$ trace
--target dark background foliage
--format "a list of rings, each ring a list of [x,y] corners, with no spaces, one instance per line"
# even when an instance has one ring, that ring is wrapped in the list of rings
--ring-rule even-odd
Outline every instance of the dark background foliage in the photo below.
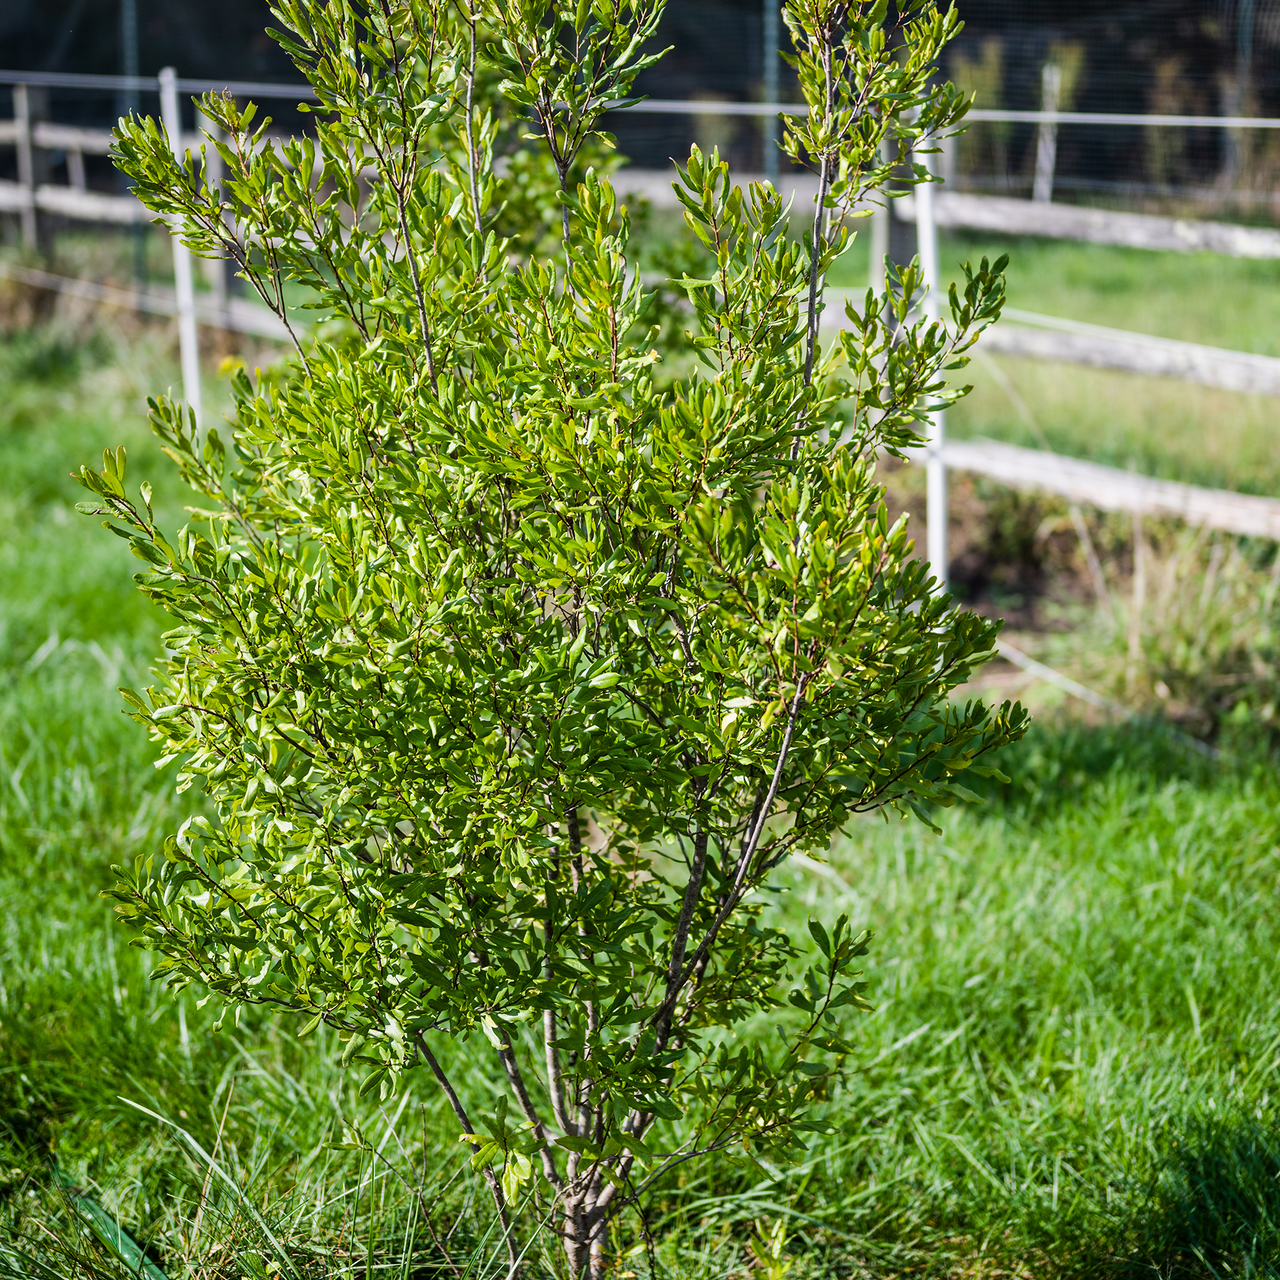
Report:
[[[1069,44],[1083,48],[1083,70],[1073,104],[1079,110],[1280,113],[1280,0],[1050,0],[959,0],[967,28],[951,50],[951,60],[979,58],[985,48],[998,47],[1002,66],[1002,106],[1022,109],[1039,107],[1041,66],[1054,50]],[[146,76],[171,63],[183,76],[291,82],[297,74],[264,30],[270,22],[266,0],[138,0],[138,68]],[[763,87],[761,0],[680,0],[668,6],[660,37],[674,52],[641,79],[642,90],[653,97],[759,100]],[[113,74],[122,70],[121,0],[5,0],[0,5],[0,59],[6,69]],[[655,166],[686,150],[700,129],[694,117],[649,115],[617,120],[621,148],[639,164]],[[1069,137],[1063,162],[1098,178],[1120,174],[1135,141],[1126,130]],[[121,108],[108,94],[56,90],[49,108],[55,118],[107,124]],[[752,121],[723,119],[704,128],[719,129],[739,166],[758,168],[762,159],[759,127]],[[1019,154],[1025,141],[1016,130],[1008,148]],[[782,96],[793,96],[789,73],[783,69]]]

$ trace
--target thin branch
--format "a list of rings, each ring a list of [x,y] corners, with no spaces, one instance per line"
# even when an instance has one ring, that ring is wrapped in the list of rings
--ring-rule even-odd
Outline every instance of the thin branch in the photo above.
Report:
[[[558,1049],[554,1046],[558,1035],[556,1014],[552,1008],[544,1011],[543,1031],[549,1097],[556,1122],[568,1136],[577,1136],[577,1128],[568,1115],[565,1103],[562,1068]]]
[[[482,1173],[492,1194],[507,1246],[509,1267],[507,1280],[515,1280],[519,1276],[521,1255],[511,1223],[505,1196],[500,1183],[492,1168],[486,1165]],[[421,1033],[415,1035],[415,1042],[418,1052],[429,1067],[445,1095],[464,1133],[469,1134],[475,1133],[464,1106]]]
[[[563,1193],[564,1185],[556,1168],[551,1151],[552,1140],[534,1106],[512,1047],[510,1036],[503,1027],[500,1032],[506,1043],[497,1050],[513,1093],[534,1134],[542,1145],[541,1150],[544,1174],[549,1184],[559,1193]]]
[[[548,1092],[555,1120],[565,1134],[577,1137],[577,1128],[569,1117],[565,1101],[562,1066],[559,1051],[555,1043],[558,1037],[557,1017],[554,1007],[544,1010],[543,1033]],[[556,939],[556,926],[549,914],[545,925],[546,933],[547,956],[544,968],[544,975],[549,987],[552,974],[551,951]],[[548,873],[550,877],[559,878],[558,858],[557,865]]]
[[[682,906],[673,939],[663,1006],[665,1011],[657,1026],[659,1044],[664,1045],[669,1032],[675,996],[682,982],[682,972],[690,928],[701,893],[705,873],[708,843],[708,832],[704,823],[700,823],[694,837],[694,853]]]
[[[818,263],[825,234],[825,203],[830,184],[830,155],[824,153],[820,167],[819,184],[814,222],[810,264],[804,385],[808,387],[812,384],[813,370],[819,325],[818,321],[819,279]]]
[[[585,875],[579,814],[576,806],[571,805],[566,812],[566,818],[573,889],[576,897],[581,891]],[[580,1136],[590,1136],[595,1126],[596,1114],[591,1102],[592,1081],[587,1078],[580,1081],[577,1091],[577,1127]],[[594,1001],[588,999],[585,1003],[588,1037],[599,1029],[598,1012]],[[580,937],[584,931],[580,923],[578,930]],[[583,957],[589,965],[589,955]]]
[[[410,238],[405,199],[401,185],[395,184],[396,197],[401,231],[405,246],[406,259],[414,291],[422,334],[429,378],[433,391],[439,391],[432,344],[431,330],[426,311],[424,294],[419,273]]]
[[[671,1021],[671,1014],[680,991],[693,971],[710,950],[724,922],[736,907],[741,897],[746,877],[777,794],[788,755],[799,711],[809,678],[807,673],[800,678],[791,705],[785,730],[769,788],[750,836],[739,859],[733,886],[726,900],[693,956],[682,972],[673,990],[671,989],[651,1021],[654,1026],[665,1025],[667,1033],[658,1037],[654,1052],[662,1052],[666,1047]]]
[[[400,108],[401,126],[404,133],[399,164],[385,155],[375,139],[366,131],[366,136],[393,175],[392,188],[395,194],[401,236],[403,241],[406,261],[415,294],[429,378],[434,392],[438,387],[430,326],[427,316],[424,293],[408,226],[406,188],[410,185],[416,172],[419,159],[417,151],[418,139],[416,132],[410,125],[407,109],[403,69],[395,39],[390,39],[390,47],[394,61],[395,85]],[[384,0],[383,7],[384,15],[390,20],[390,13]]]
[[[805,388],[811,387],[818,333],[819,283],[818,265],[825,241],[825,229],[826,201],[830,187],[832,155],[829,149],[822,154],[811,247],[804,383]],[[835,89],[832,66],[832,35],[830,28],[822,32],[823,46],[822,54],[826,95],[825,114],[828,122],[833,112]],[[800,449],[799,422],[791,443],[790,460],[795,463]]]
[[[236,1078],[233,1075],[214,1144],[212,1160],[206,1171],[197,1211],[191,1235],[189,1239],[189,1249],[193,1249],[198,1238],[207,1201],[208,1192],[213,1171],[213,1162],[217,1161],[229,1108],[235,1091]]]
[[[468,150],[470,183],[474,222],[477,236],[483,233],[477,170],[478,161],[474,139],[473,120],[473,99],[477,60],[476,23],[474,11],[468,8],[467,19],[470,34],[469,61],[465,104],[466,116],[466,135]]]
[[[406,1176],[377,1148],[370,1146],[370,1151],[399,1181],[404,1188],[417,1200],[422,1219],[433,1242],[449,1268],[459,1280],[464,1280],[464,1273],[449,1253],[445,1245],[440,1239],[431,1220],[430,1210],[420,1184],[411,1184]],[[393,1121],[387,1117],[385,1110],[379,1105],[379,1112],[387,1123],[388,1129],[405,1161],[411,1165],[408,1155],[394,1127]]]

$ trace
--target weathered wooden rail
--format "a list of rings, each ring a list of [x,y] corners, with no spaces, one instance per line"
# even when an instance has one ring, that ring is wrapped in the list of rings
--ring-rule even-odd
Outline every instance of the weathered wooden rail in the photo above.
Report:
[[[1169,517],[1239,535],[1258,536],[1280,541],[1280,499],[1213,489],[1154,478],[1046,451],[1019,447],[987,440],[967,441],[947,440],[939,449],[946,467],[980,474],[1012,487],[1054,494],[1075,502],[1103,510]]]
[[[1059,361],[1150,376],[1170,377],[1237,392],[1280,396],[1280,359],[1122,330],[1007,308],[1001,323],[988,330],[980,340],[980,347],[989,352]]]
[[[139,311],[162,316],[178,316],[179,306],[175,290],[155,287],[145,290],[129,290],[82,279],[66,277],[0,260],[0,277],[101,305]],[[194,305],[196,319],[203,326],[285,342],[291,340],[288,331],[276,315],[265,307],[248,299],[232,297],[211,300],[197,294]]]
[[[1168,377],[1241,393],[1280,395],[1280,358],[1213,347],[1025,311],[1006,307],[1001,322],[986,331],[979,342],[979,351],[1064,362],[1149,376]],[[833,332],[841,326],[842,309],[829,304],[823,318],[823,330]],[[828,290],[833,303],[845,296],[861,297],[860,290]]]
[[[39,214],[44,213],[76,221],[122,225],[142,224],[152,217],[132,196],[92,190],[87,187],[84,156],[109,154],[112,131],[59,124],[40,118],[38,93],[45,88],[58,87],[115,92],[125,90],[164,93],[163,76],[172,77],[176,92],[228,91],[240,96],[314,99],[310,86],[177,79],[170,70],[159,78],[106,76],[0,71],[0,83],[12,86],[14,115],[11,120],[0,120],[0,147],[16,148],[18,181],[0,180],[0,211],[19,214],[24,242],[30,247],[36,246]],[[41,153],[66,153],[67,181],[64,185],[42,181]],[[180,146],[197,152],[203,139],[199,132],[182,132]]]
[[[1159,251],[1208,252],[1229,256],[1266,259],[1280,258],[1280,231],[1229,223],[1114,211],[1067,204],[939,191],[933,195],[936,225],[1006,234],[1065,239]],[[896,215],[905,220],[916,220],[916,200],[907,194],[891,202]]]

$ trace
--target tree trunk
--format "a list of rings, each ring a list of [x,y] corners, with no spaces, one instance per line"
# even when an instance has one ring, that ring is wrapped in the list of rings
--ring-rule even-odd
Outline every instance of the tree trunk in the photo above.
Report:
[[[602,1280],[605,1272],[605,1257],[604,1248],[605,1222],[592,1212],[585,1193],[566,1199],[562,1230],[563,1247],[570,1277],[574,1280]]]
[[[582,1199],[568,1199],[565,1205],[563,1229],[563,1246],[571,1280],[584,1280],[588,1277],[589,1247],[586,1239],[587,1229]]]

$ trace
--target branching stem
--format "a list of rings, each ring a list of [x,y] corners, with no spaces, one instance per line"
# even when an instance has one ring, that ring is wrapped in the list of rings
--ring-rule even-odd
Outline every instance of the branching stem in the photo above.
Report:
[[[515,1280],[519,1276],[521,1255],[511,1222],[507,1202],[500,1183],[492,1168],[487,1165],[482,1172],[489,1186],[506,1243],[508,1256],[508,1280]],[[464,1133],[471,1134],[475,1132],[465,1108],[451,1082],[445,1074],[422,1034],[418,1032],[415,1037],[416,1048],[421,1058],[425,1061],[445,1095]]]

